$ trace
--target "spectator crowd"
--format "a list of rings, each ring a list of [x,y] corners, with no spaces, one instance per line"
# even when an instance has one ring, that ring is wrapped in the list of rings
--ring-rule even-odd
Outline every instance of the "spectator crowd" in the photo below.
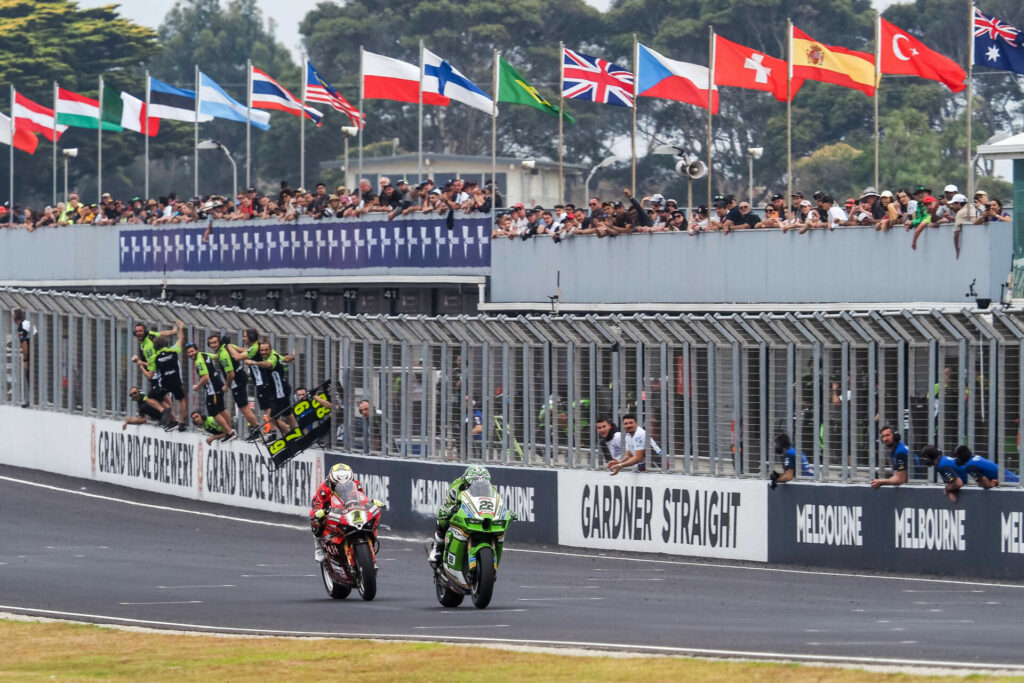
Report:
[[[873,187],[866,188],[858,198],[851,197],[841,204],[829,194],[818,190],[808,200],[801,191],[794,192],[787,203],[784,194],[775,194],[758,214],[749,201],[737,201],[732,195],[715,196],[712,211],[702,204],[689,214],[675,200],[656,194],[638,199],[625,189],[621,200],[605,201],[598,197],[589,197],[587,207],[578,207],[573,204],[558,205],[549,210],[539,206],[528,208],[519,202],[498,218],[492,238],[528,239],[539,236],[552,238],[556,242],[574,237],[595,235],[600,238],[634,233],[685,232],[691,236],[706,232],[728,233],[738,230],[774,228],[784,233],[793,230],[801,234],[814,229],[832,230],[841,226],[873,227],[877,231],[901,230],[912,233],[911,248],[916,249],[919,238],[926,229],[949,224],[953,226],[955,247],[958,257],[962,225],[1012,220],[999,199],[990,199],[984,191],[976,192],[971,202],[951,183],[937,198],[928,187],[879,192]]]
[[[301,187],[293,189],[283,180],[276,195],[262,194],[253,186],[231,198],[217,195],[181,199],[174,194],[146,199],[136,196],[128,200],[116,199],[104,192],[100,203],[84,204],[77,193],[70,193],[67,200],[39,211],[29,208],[0,206],[0,225],[24,228],[33,232],[36,228],[82,225],[146,224],[155,225],[213,220],[246,220],[259,218],[289,221],[304,215],[315,219],[358,216],[368,214],[386,214],[388,219],[412,213],[446,213],[452,211],[491,213],[493,199],[491,183],[483,187],[476,182],[453,179],[437,187],[431,178],[412,187],[404,178],[392,183],[388,177],[380,177],[377,190],[364,178],[352,192],[342,185],[330,194],[324,183],[317,183],[312,193]]]

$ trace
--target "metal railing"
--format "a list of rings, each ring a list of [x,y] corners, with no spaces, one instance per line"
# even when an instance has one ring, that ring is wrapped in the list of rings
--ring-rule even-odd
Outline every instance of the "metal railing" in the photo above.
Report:
[[[934,442],[948,452],[961,443],[1019,473],[1024,394],[1020,363],[1024,349],[1024,314],[1009,309],[801,314],[411,317],[352,316],[216,308],[115,297],[0,288],[0,402],[98,417],[121,418],[129,411],[128,387],[144,387],[145,379],[130,359],[137,349],[132,330],[136,322],[161,330],[180,317],[187,325],[187,336],[204,348],[207,334],[217,331],[238,344],[244,328],[256,328],[278,351],[296,353],[288,371],[292,387],[311,387],[328,378],[335,382],[333,423],[326,447],[381,456],[598,469],[606,463],[606,451],[594,427],[600,416],[619,424],[623,414],[633,411],[660,449],[648,452],[648,469],[690,474],[763,477],[780,462],[772,447],[775,434],[786,431],[813,466],[813,480],[861,481],[887,472],[889,454],[876,440],[881,425],[890,424],[900,431],[913,453]],[[10,311],[21,306],[35,329],[27,387]],[[183,375],[195,379],[191,362],[182,357]],[[370,402],[368,425],[358,410],[363,400]],[[189,395],[190,407],[204,408],[201,396]],[[912,480],[931,478],[921,467],[911,473]]]

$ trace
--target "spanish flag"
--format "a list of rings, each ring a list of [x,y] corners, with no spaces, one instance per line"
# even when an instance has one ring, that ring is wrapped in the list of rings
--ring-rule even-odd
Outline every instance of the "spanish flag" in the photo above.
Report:
[[[827,46],[815,40],[793,25],[791,56],[793,81],[812,80],[827,82],[861,91],[870,96],[874,95],[875,87],[875,67],[873,55],[836,46]]]

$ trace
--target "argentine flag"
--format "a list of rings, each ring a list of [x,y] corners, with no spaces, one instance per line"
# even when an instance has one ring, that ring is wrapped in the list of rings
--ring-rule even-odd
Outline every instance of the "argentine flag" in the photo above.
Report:
[[[423,93],[435,93],[463,103],[492,115],[497,114],[493,100],[455,68],[450,63],[424,48],[422,57],[423,61],[422,86]]]
[[[210,78],[204,74],[200,73],[199,105],[201,114],[232,120],[244,123],[247,121],[247,107],[228,96],[222,88]],[[251,110],[250,120],[252,125],[263,130],[269,130],[270,113],[265,111]]]

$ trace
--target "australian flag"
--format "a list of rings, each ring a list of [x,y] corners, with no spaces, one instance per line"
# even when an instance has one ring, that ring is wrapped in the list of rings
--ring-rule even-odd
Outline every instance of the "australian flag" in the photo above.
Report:
[[[563,55],[563,97],[573,99],[578,99],[629,107],[633,107],[634,74],[629,71],[608,61],[587,55],[565,48]]]
[[[1024,46],[1021,41],[1021,31],[1011,25],[987,16],[975,8],[974,13],[974,64],[1024,74]]]

